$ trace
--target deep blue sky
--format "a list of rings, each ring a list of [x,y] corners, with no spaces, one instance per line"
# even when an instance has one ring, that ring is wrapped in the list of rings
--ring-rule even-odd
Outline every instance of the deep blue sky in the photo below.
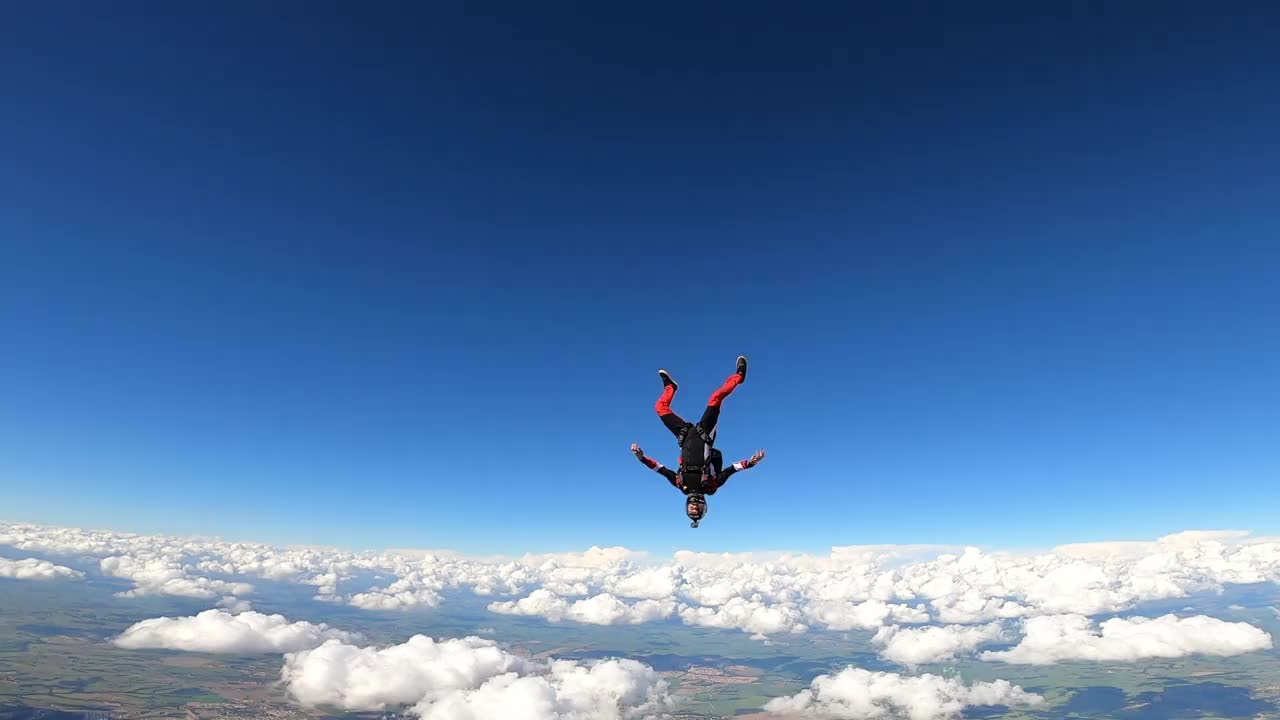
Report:
[[[1277,532],[1280,414],[1280,8],[1234,2],[1190,13],[1172,3],[1083,3],[1034,11],[1019,3],[900,6],[900,12],[856,4],[653,4],[628,12],[591,3],[429,4],[222,4],[205,10],[159,3],[29,4],[8,9],[0,35],[0,510],[2,518],[279,541],[515,552],[619,544],[651,549],[817,548],[870,541],[1036,545],[1223,526]],[[764,446],[770,458],[716,495],[703,528],[690,530],[677,492],[627,453],[633,440],[670,463],[677,449],[652,410],[665,366],[683,383],[676,408],[693,418],[741,352],[752,357],[751,378],[726,404],[719,444],[732,459]]]

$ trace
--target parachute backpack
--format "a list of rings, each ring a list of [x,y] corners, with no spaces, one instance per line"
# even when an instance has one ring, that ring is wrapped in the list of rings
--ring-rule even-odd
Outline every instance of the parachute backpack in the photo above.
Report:
[[[685,427],[679,439],[681,465],[680,470],[687,480],[692,475],[697,474],[700,479],[711,459],[718,454],[712,446],[714,441],[698,423]]]
[[[708,432],[702,427],[701,423],[694,423],[686,426],[678,438],[678,443],[685,458],[692,457],[707,458],[715,441]]]

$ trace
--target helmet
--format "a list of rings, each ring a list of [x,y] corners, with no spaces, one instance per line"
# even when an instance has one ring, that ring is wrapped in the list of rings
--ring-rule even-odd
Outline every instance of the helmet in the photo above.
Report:
[[[707,504],[703,495],[698,493],[692,493],[687,496],[685,504],[686,513],[692,522],[691,527],[698,528],[698,523],[704,518],[707,512]]]

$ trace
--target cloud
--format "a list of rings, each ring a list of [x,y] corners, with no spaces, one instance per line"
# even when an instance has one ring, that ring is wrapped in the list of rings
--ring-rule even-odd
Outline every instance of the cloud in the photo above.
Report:
[[[125,596],[163,594],[212,599],[252,594],[255,582],[289,583],[308,588],[313,598],[368,610],[399,611],[439,607],[456,590],[492,599],[492,611],[537,615],[558,621],[609,624],[662,621],[676,614],[686,624],[737,630],[759,637],[820,629],[838,631],[924,624],[971,625],[1067,614],[1090,616],[1126,612],[1148,601],[1186,597],[1240,583],[1280,582],[1280,538],[1255,538],[1242,531],[1188,531],[1145,542],[1073,544],[1034,554],[923,546],[853,546],[832,548],[830,554],[677,552],[664,558],[619,547],[593,547],[581,552],[529,554],[513,558],[469,558],[451,551],[351,551],[314,547],[281,547],[211,538],[184,538],[0,523],[0,545],[98,560],[102,573],[130,579],[135,585]],[[355,578],[385,576],[373,587],[350,587]],[[550,594],[539,609],[526,602],[540,590]]]
[[[611,593],[623,597],[659,600],[674,598],[680,583],[680,568],[670,565],[664,565],[639,570],[611,580],[609,586]]]
[[[425,578],[419,573],[413,572],[383,588],[378,588],[351,596],[350,605],[367,610],[400,610],[414,607],[433,608],[438,607],[442,600],[439,590],[443,589],[443,583],[431,578]]]
[[[128,597],[163,594],[208,599],[222,595],[234,595],[254,592],[252,584],[233,579],[227,580],[210,577],[214,575],[257,577],[273,581],[311,583],[336,590],[337,580],[349,577],[352,570],[383,566],[382,556],[370,553],[355,554],[341,550],[307,548],[283,549],[255,543],[228,542],[216,539],[175,537],[9,523],[0,523],[0,545],[80,558],[97,558],[102,574],[134,580],[136,586],[122,595]],[[314,581],[325,575],[327,586]]]
[[[1228,622],[1202,615],[1181,619],[1171,614],[1152,619],[1143,617],[1115,618],[1102,622],[1097,630],[1089,618],[1074,614],[1029,618],[1024,623],[1024,636],[1019,644],[1010,650],[982,653],[981,659],[1011,663],[1041,665],[1067,660],[1122,662],[1150,658],[1177,658],[1195,654],[1231,656],[1272,648],[1272,637],[1265,631],[1243,622]]]
[[[359,639],[359,635],[333,629],[322,623],[318,625],[303,621],[290,622],[280,614],[268,615],[251,611],[234,614],[225,610],[211,609],[190,617],[163,617],[144,620],[129,627],[112,641],[117,647],[132,649],[155,648],[197,652],[239,654],[284,653],[313,648],[328,640],[349,641]]]
[[[606,592],[574,603],[569,612],[568,617],[580,622],[599,625],[636,624],[653,621],[671,616],[675,609],[675,603],[671,601],[645,600],[630,604],[621,601]]]
[[[217,604],[218,606],[226,609],[233,614],[246,612],[252,609],[252,603],[248,601],[235,598],[234,596],[228,596],[221,599]]]
[[[509,672],[528,673],[534,670],[532,663],[502,650],[492,641],[471,637],[439,641],[417,634],[405,643],[385,648],[361,647],[335,640],[328,641],[316,648],[286,655],[281,677],[292,697],[307,706],[328,705],[355,711],[379,711],[391,706],[412,705],[428,699],[437,699],[454,690],[476,689],[486,681]]]
[[[7,578],[27,580],[79,579],[84,577],[84,573],[64,566],[54,564],[50,562],[33,558],[14,560],[0,557],[0,578]]]
[[[1004,639],[1004,633],[999,623],[995,622],[989,624],[976,626],[953,625],[903,629],[896,625],[882,628],[873,638],[872,643],[882,647],[880,655],[887,660],[910,666],[948,661],[955,658],[958,654],[971,652],[983,644]]]
[[[759,638],[778,633],[802,633],[807,630],[798,611],[788,605],[768,605],[757,601],[734,598],[717,608],[682,606],[678,614],[686,624],[709,627],[741,629]]]
[[[175,560],[163,557],[128,557],[112,556],[100,560],[100,567],[103,574],[130,579],[135,583],[134,589],[118,594],[123,597],[137,597],[158,594],[207,599],[225,595],[232,596],[252,593],[253,585],[241,582],[231,582],[189,575],[186,568]]]
[[[361,647],[334,640],[313,649],[287,655],[280,676],[290,695],[305,706],[328,705],[351,711],[381,711],[406,705],[425,720],[476,720],[498,717],[526,720],[608,720],[629,717],[669,702],[666,683],[650,667],[631,660],[609,660],[586,664],[560,660],[534,662],[501,649],[493,641],[475,637],[437,641],[418,634],[405,643],[385,648]]]
[[[568,620],[597,625],[636,624],[670,617],[675,609],[675,603],[670,601],[645,600],[629,604],[606,592],[572,603],[545,589],[540,589],[517,601],[495,602],[489,604],[488,610],[501,614],[543,617],[553,622]]]
[[[834,675],[820,675],[812,681],[810,687],[793,696],[771,700],[763,707],[767,712],[833,720],[856,720],[892,717],[904,717],[913,720],[938,720],[958,717],[965,708],[975,706],[1036,706],[1044,702],[1042,698],[1004,680],[981,682],[966,686],[958,680],[932,675],[908,676],[849,667]]]
[[[618,659],[585,665],[568,661],[552,661],[549,672],[535,676],[503,675],[487,681],[475,690],[455,690],[435,701],[423,700],[413,710],[425,720],[489,720],[493,718],[510,718],[514,720],[618,720],[624,718],[652,717],[652,711],[671,705],[665,683],[652,668],[634,660]]]
[[[923,605],[912,607],[900,604],[890,604],[880,600],[872,599],[858,603],[836,600],[819,601],[805,608],[805,614],[810,621],[831,630],[842,631],[856,628],[873,630],[884,626],[890,621],[897,623],[926,623],[930,618]]]
[[[497,602],[490,603],[487,609],[498,614],[529,616],[540,616],[552,622],[560,622],[568,615],[571,605],[567,600],[546,589],[540,589],[535,591],[528,596],[515,601]]]

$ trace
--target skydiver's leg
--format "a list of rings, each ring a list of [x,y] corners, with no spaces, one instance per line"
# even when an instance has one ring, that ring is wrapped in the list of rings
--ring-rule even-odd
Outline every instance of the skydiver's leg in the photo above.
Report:
[[[679,416],[673,412],[670,406],[676,392],[676,387],[673,383],[665,386],[662,394],[655,405],[655,410],[666,427],[678,438],[689,424]]]
[[[707,406],[699,423],[710,439],[714,442],[718,425],[721,404],[743,381],[743,375],[736,372],[727,378],[720,388],[714,391],[709,400]]]

